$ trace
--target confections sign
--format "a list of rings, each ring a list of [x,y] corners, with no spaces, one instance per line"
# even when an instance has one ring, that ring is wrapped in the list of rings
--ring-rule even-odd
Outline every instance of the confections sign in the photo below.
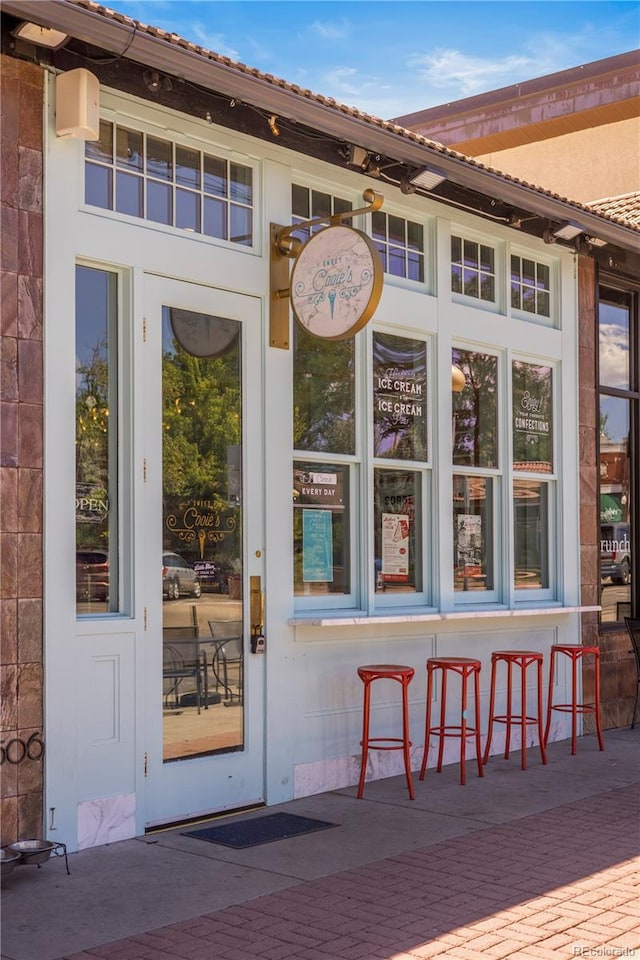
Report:
[[[382,291],[383,273],[379,255],[372,241],[363,233],[350,227],[340,225],[328,227],[315,234],[306,242],[296,260],[292,273],[290,290],[291,304],[298,323],[311,334],[324,339],[335,340],[347,339],[360,330],[372,316],[378,304]]]

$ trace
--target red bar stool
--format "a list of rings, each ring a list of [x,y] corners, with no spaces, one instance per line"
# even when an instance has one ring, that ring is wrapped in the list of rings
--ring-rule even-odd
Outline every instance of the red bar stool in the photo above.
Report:
[[[523,770],[527,768],[526,745],[526,729],[528,724],[537,724],[540,750],[543,765],[547,763],[542,724],[543,711],[542,696],[542,675],[543,653],[528,651],[493,651],[491,659],[491,683],[489,713],[489,724],[483,762],[487,764],[493,731],[493,725],[497,722],[506,724],[506,734],[504,758],[509,760],[512,725],[519,726],[521,731],[521,766]],[[498,668],[500,663],[505,663],[507,668],[507,696],[506,713],[501,715],[495,714],[495,692]],[[526,673],[528,666],[537,666],[537,716],[531,717],[527,715],[526,696]],[[520,668],[521,689],[520,714],[513,712],[512,672],[514,666]]]
[[[594,713],[598,741],[600,751],[604,750],[600,718],[600,652],[598,646],[584,646],[580,644],[559,644],[551,646],[551,658],[547,715],[544,742],[546,747],[549,734],[552,710],[571,713],[572,720],[571,725],[571,754],[576,754],[577,714]],[[558,655],[564,655],[569,657],[571,661],[572,679],[572,699],[570,704],[553,704],[552,699],[556,665],[556,659]],[[586,655],[595,655],[595,702],[591,704],[577,702],[577,665]]]
[[[361,766],[357,798],[362,798],[364,789],[368,754],[370,749],[403,751],[406,777],[410,799],[415,799],[410,763],[410,752],[411,742],[409,738],[408,687],[416,671],[410,666],[386,664],[359,666],[357,671],[364,684],[362,752]],[[369,737],[370,711],[370,698],[371,684],[378,679],[389,679],[399,682],[402,687],[402,709],[403,731],[402,738],[383,737],[373,738]]]
[[[439,736],[439,744],[437,772],[441,772],[445,737],[459,737],[460,741],[461,785],[466,783],[466,747],[468,738],[475,738],[478,776],[483,777],[483,770],[480,740],[480,700],[479,677],[481,666],[481,660],[469,658],[446,657],[427,659],[427,689],[425,739],[423,759],[419,779],[424,780],[431,735]],[[446,724],[447,677],[450,672],[461,678],[461,721],[460,725]],[[435,671],[441,671],[441,700],[439,725],[431,726],[432,691]],[[467,726],[467,704],[468,682],[470,677],[474,678],[475,726]]]

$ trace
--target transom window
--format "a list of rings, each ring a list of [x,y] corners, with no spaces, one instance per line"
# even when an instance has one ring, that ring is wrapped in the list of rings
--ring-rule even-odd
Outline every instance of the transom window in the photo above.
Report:
[[[385,272],[392,275],[424,283],[424,225],[378,211],[373,211],[372,216],[372,239],[380,254]]]
[[[495,251],[493,247],[471,240],[457,236],[451,236],[451,288],[453,293],[461,294],[488,302],[496,302]]]
[[[296,223],[317,218],[328,218],[333,215],[350,211],[353,203],[342,198],[333,196],[327,193],[293,183],[292,188],[292,221]],[[320,224],[314,227],[302,227],[294,232],[304,243],[314,233],[325,228],[326,224]]]
[[[107,121],[101,121],[99,141],[87,141],[85,148],[85,202],[91,205],[242,245],[251,246],[253,242],[253,170],[249,167]]]
[[[545,317],[550,317],[550,269],[548,265],[515,255],[511,255],[511,306],[515,309]]]

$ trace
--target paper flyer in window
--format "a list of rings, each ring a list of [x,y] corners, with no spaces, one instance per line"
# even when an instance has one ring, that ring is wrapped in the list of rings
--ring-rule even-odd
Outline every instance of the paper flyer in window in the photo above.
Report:
[[[409,515],[382,513],[382,576],[384,581],[397,583],[408,582],[409,578],[409,534],[410,524]]]

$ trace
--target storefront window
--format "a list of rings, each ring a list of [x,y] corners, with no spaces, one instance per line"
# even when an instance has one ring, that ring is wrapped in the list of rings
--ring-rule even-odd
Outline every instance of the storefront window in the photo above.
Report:
[[[453,464],[492,468],[498,467],[497,416],[497,357],[465,350],[453,349],[452,354],[452,366],[464,375],[464,387],[452,392],[453,404]]]
[[[601,621],[618,623],[635,609],[635,570],[633,562],[637,517],[634,506],[637,501],[638,414],[639,396],[637,387],[638,367],[637,352],[635,361],[632,347],[637,331],[637,297],[630,291],[601,288],[598,319],[599,347],[599,427],[600,557]]]
[[[426,371],[426,342],[376,332],[373,337],[373,400],[374,422],[374,457],[422,461],[427,460],[427,394]]]
[[[494,590],[493,505],[493,483],[491,478],[473,476],[453,475],[453,500],[454,588],[455,592],[478,591],[490,591]]]
[[[76,270],[76,607],[77,615],[113,613],[119,610],[118,539],[118,473],[117,276],[107,271],[78,266]]]
[[[541,473],[551,473],[553,469],[553,411],[552,372],[550,367],[537,365],[520,361],[514,361],[512,367],[512,396],[513,470]]]
[[[322,463],[294,462],[293,477],[294,547],[294,591],[296,596],[316,596],[346,594],[350,592],[350,561],[349,470],[347,466]]]
[[[374,475],[375,592],[402,593],[415,593],[423,590],[422,575],[422,514],[420,474],[416,471],[376,469]]]
[[[513,486],[514,498],[514,526],[515,590],[548,589],[550,584],[549,567],[549,488],[546,482],[534,480],[516,479]]]
[[[328,452],[334,454],[353,454],[355,450],[355,339],[340,341],[323,340],[309,334],[295,323],[293,339],[294,359],[294,402],[293,439],[294,448],[303,451]]]

